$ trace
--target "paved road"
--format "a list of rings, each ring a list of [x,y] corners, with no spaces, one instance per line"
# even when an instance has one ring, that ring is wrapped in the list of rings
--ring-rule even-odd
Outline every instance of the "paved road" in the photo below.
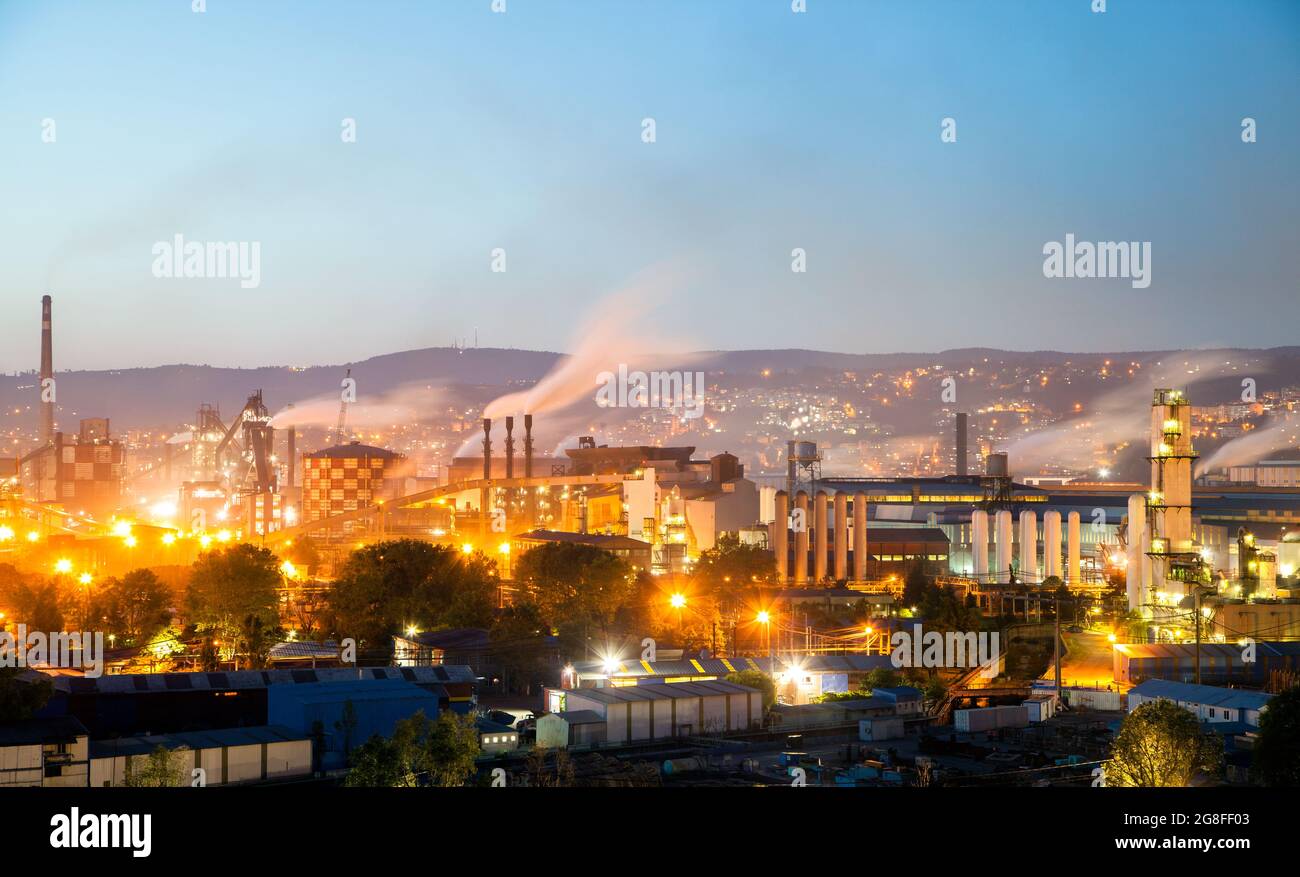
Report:
[[[1111,645],[1105,634],[1085,632],[1081,633],[1063,633],[1062,637],[1067,650],[1062,663],[1062,683],[1067,686],[1076,685],[1104,687],[1113,683],[1113,665]],[[1042,678],[1054,682],[1054,669],[1051,663]]]

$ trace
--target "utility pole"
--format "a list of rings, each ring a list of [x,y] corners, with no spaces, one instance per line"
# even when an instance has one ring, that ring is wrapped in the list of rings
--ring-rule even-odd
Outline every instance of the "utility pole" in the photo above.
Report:
[[[1200,603],[1201,599],[1201,589],[1198,584],[1194,589],[1194,614],[1195,636],[1195,684],[1200,685],[1202,680],[1201,671],[1201,627],[1200,623],[1201,611]]]
[[[1061,641],[1060,618],[1060,598],[1058,592],[1054,597],[1054,654],[1056,695],[1059,703],[1061,699],[1061,652],[1060,647]]]

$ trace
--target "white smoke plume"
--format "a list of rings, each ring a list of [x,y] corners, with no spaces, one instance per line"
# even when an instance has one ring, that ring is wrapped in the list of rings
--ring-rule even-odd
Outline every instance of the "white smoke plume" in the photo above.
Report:
[[[1269,425],[1257,428],[1236,439],[1229,441],[1204,460],[1198,461],[1195,472],[1197,477],[1209,472],[1234,466],[1258,462],[1276,451],[1300,447],[1300,416],[1287,414],[1274,417]]]
[[[647,371],[682,368],[691,360],[688,342],[677,333],[670,337],[655,334],[660,325],[671,325],[676,330],[687,322],[662,312],[682,278],[677,269],[662,265],[647,270],[626,287],[610,295],[591,309],[576,334],[572,352],[563,358],[533,387],[499,397],[485,408],[483,416],[493,418],[527,413],[544,414],[562,410],[585,400],[594,406],[598,377],[603,372],[617,372],[620,364]]]
[[[1146,440],[1150,430],[1150,409],[1154,388],[1161,387],[1188,389],[1200,382],[1231,374],[1219,353],[1189,352],[1164,354],[1160,363],[1147,366],[1130,382],[1119,389],[1099,397],[1083,415],[1065,420],[1053,426],[1010,441],[1005,447],[1013,472],[1032,473],[1050,464],[1075,469],[1091,469],[1100,452],[1123,443]]]
[[[361,391],[356,401],[348,404],[347,427],[369,429],[430,420],[437,407],[444,399],[441,386],[421,382],[402,385],[370,398]],[[335,392],[309,398],[281,409],[272,418],[271,425],[276,428],[295,426],[302,428],[319,427],[332,428],[337,425],[341,399],[339,393]]]

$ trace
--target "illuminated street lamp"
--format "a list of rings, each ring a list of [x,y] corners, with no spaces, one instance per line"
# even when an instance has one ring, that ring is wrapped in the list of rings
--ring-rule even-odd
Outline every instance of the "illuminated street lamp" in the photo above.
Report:
[[[672,607],[681,610],[686,604],[686,600],[685,596],[679,593],[674,593],[669,600]]]
[[[764,626],[765,636],[765,648],[769,653],[769,657],[771,652],[771,647],[770,626],[771,616],[767,610],[760,610],[757,614],[756,621]]]
[[[60,574],[69,574],[72,570],[72,562],[64,557],[55,562],[55,571]]]

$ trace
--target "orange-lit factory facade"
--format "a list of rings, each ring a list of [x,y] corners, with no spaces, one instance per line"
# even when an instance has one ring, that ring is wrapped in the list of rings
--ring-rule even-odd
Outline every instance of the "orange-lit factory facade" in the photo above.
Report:
[[[405,477],[410,474],[410,465],[405,457],[391,451],[354,442],[306,454],[302,458],[302,521],[308,523],[368,507],[399,494]]]

